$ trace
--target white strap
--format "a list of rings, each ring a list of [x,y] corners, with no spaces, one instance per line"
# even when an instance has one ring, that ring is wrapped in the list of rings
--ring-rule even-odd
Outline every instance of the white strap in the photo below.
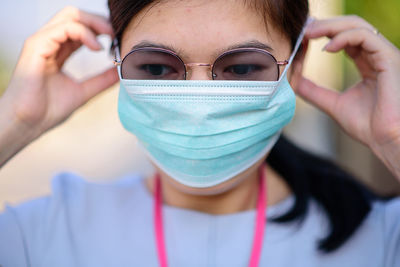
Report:
[[[311,17],[309,17],[306,22],[298,38],[293,51],[283,72],[281,76],[280,75],[280,80],[285,76],[293,61],[302,42],[303,41],[307,26],[315,19]]]

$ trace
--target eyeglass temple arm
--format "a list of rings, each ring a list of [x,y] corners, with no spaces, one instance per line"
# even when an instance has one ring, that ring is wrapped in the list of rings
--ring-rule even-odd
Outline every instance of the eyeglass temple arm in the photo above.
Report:
[[[121,59],[120,55],[119,46],[117,39],[114,39],[113,43],[115,55],[114,64],[117,66],[121,65]]]

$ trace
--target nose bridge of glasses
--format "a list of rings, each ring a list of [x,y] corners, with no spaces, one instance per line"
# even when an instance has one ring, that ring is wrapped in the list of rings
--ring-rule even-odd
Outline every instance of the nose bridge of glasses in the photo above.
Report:
[[[186,68],[186,79],[205,80],[214,78],[212,76],[212,70],[213,64],[207,63],[187,63],[185,64],[184,64]],[[207,68],[206,69],[206,70],[203,69]],[[197,71],[194,70],[197,69]]]

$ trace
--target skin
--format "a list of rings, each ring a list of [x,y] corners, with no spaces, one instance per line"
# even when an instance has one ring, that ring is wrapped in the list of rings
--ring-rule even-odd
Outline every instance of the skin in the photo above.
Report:
[[[62,11],[37,33],[27,40],[9,86],[0,101],[0,167],[25,146],[45,132],[59,124],[90,99],[116,82],[118,78],[115,70],[110,70],[86,81],[79,83],[62,72],[63,63],[79,46],[84,45],[93,50],[102,49],[96,39],[97,34],[113,34],[107,19],[69,7]],[[382,36],[374,34],[374,28],[361,18],[350,16],[314,21],[307,29],[306,40],[327,36],[332,39],[326,47],[326,52],[337,52],[343,49],[354,60],[362,76],[362,81],[342,93],[323,88],[302,76],[303,57],[299,58],[291,68],[290,81],[297,94],[327,113],[351,136],[369,147],[400,181],[400,75],[400,51]],[[131,47],[145,40],[173,47],[186,63],[195,62],[213,62],[217,56],[231,46],[251,40],[257,40],[270,46],[273,54],[278,60],[286,60],[290,54],[289,40],[271,26],[266,32],[261,17],[238,1],[216,0],[212,1],[178,1],[164,1],[150,9],[146,9],[133,19],[124,33],[121,46],[122,57],[129,52]],[[225,214],[254,208],[258,173],[260,161],[249,169],[231,180],[214,188],[194,189],[179,184],[161,172],[164,198],[166,204],[214,214]],[[267,187],[269,205],[279,202],[291,193],[280,176],[267,166],[263,169],[268,175]],[[206,68],[197,67],[192,70],[191,79],[210,79]],[[153,181],[150,177],[145,183],[149,191],[153,191]]]

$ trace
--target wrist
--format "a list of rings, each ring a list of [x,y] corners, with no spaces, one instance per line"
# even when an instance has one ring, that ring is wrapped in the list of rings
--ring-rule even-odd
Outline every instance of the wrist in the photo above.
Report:
[[[378,158],[379,158],[398,180],[400,183],[400,136],[398,136],[398,137],[391,141],[380,144],[376,144],[376,143],[370,146],[371,149]]]
[[[4,165],[11,157],[21,150],[27,145],[41,135],[40,130],[33,126],[25,123],[18,118],[15,113],[12,107],[11,102],[4,96],[0,98],[0,163],[0,167]]]

